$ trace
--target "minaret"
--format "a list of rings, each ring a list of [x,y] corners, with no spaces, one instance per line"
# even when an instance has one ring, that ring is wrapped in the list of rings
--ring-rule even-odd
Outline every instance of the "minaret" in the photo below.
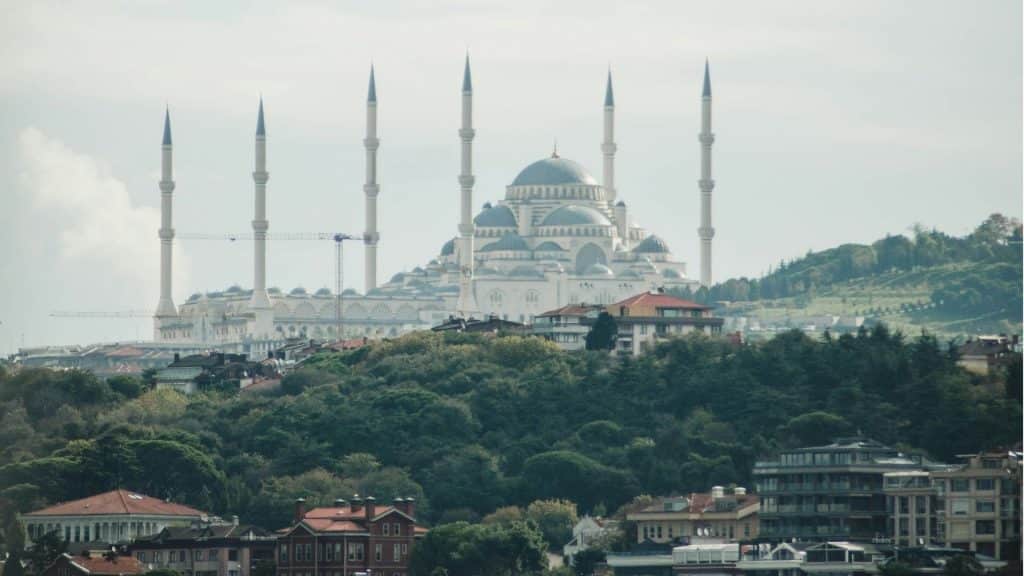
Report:
[[[255,140],[255,156],[253,176],[255,187],[255,209],[252,224],[254,235],[254,274],[253,293],[248,307],[256,312],[256,324],[253,331],[256,336],[265,336],[269,334],[272,322],[270,318],[271,305],[266,289],[266,238],[269,225],[266,214],[266,185],[270,175],[266,170],[266,136],[262,96],[260,100]]]
[[[611,73],[609,69],[604,104],[604,115],[603,132],[604,136],[601,148],[603,155],[603,185],[605,192],[605,198],[609,205],[613,205],[616,199],[616,192],[614,180],[614,158],[617,147],[614,141],[614,100]]]
[[[377,287],[377,246],[379,239],[379,233],[377,229],[377,197],[379,193],[379,186],[377,182],[377,150],[379,146],[379,140],[377,136],[377,103],[374,68],[371,64],[371,71],[368,91],[366,121],[366,135],[364,142],[366,154],[365,183],[363,189],[366,197],[364,242],[365,250],[365,277],[364,282],[365,294]]]
[[[175,232],[172,226],[172,196],[175,185],[173,178],[173,151],[171,129],[169,115],[169,108],[165,112],[165,119],[161,150],[161,179],[159,183],[159,188],[161,192],[161,226],[158,232],[161,250],[160,261],[160,296],[154,317],[154,340],[162,340],[160,329],[164,320],[173,318],[177,316],[177,311],[172,299],[172,249]]]
[[[474,237],[474,224],[472,218],[472,196],[475,179],[472,173],[472,143],[475,133],[472,124],[472,88],[469,58],[467,53],[462,89],[461,127],[458,133],[461,140],[461,170],[458,180],[461,190],[460,222],[459,227],[460,239],[459,246],[460,288],[457,314],[468,317],[477,311],[473,293]]]
[[[701,178],[698,183],[701,191],[701,224],[698,231],[701,242],[700,283],[706,287],[710,287],[712,283],[712,240],[715,232],[712,226],[711,209],[711,196],[715,183],[712,178],[711,149],[715,138],[711,130],[712,126],[712,102],[709,66],[706,60],[702,96],[702,112],[701,131],[699,138],[701,145]]]

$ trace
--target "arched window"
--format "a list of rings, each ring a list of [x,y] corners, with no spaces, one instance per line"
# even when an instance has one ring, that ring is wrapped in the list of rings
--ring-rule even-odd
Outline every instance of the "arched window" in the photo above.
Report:
[[[492,306],[496,308],[501,308],[503,300],[503,293],[499,290],[492,290],[489,294],[489,300]]]

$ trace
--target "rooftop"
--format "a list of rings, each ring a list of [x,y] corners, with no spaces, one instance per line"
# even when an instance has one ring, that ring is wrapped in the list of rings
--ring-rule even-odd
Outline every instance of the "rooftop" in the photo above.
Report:
[[[121,489],[112,491],[69,502],[62,503],[25,514],[27,516],[107,515],[122,514],[200,517],[207,516],[207,513],[181,504],[172,503],[149,496]]]

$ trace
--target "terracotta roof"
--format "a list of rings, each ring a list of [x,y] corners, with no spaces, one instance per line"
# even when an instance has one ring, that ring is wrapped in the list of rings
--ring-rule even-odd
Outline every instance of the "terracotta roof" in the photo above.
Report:
[[[69,502],[62,503],[26,514],[26,516],[101,515],[124,514],[134,514],[199,517],[208,515],[207,513],[181,504],[166,502],[156,498],[125,490],[119,489],[108,492]]]
[[[539,317],[575,316],[584,316],[588,313],[596,310],[600,310],[604,307],[597,305],[575,304],[571,304],[556,309],[545,312],[539,315]]]
[[[341,507],[325,507],[315,508],[307,511],[303,517],[303,524],[309,528],[319,533],[360,532],[367,532],[365,506],[353,512],[349,506]],[[392,506],[376,506],[373,519],[379,518],[392,513],[397,513],[407,517],[403,512]],[[286,533],[295,527],[284,530]]]
[[[85,557],[81,556],[73,557],[67,556],[71,562],[93,575],[108,575],[115,576],[125,574],[141,574],[147,571],[145,566],[135,558],[130,556],[116,556],[112,560],[105,557]]]
[[[735,502],[735,508],[730,510],[725,507],[715,507],[715,498],[709,493],[693,493],[682,497],[672,497],[659,499],[638,512],[645,513],[683,512],[697,514],[712,512],[730,512],[758,504],[759,498],[756,494],[733,495],[728,494],[718,499],[723,503]],[[664,505],[671,502],[682,502],[686,506],[681,510],[666,510]]]
[[[701,310],[707,310],[711,308],[701,305],[692,301],[661,293],[645,292],[610,305],[613,307],[642,305],[651,306],[658,308],[681,308]]]

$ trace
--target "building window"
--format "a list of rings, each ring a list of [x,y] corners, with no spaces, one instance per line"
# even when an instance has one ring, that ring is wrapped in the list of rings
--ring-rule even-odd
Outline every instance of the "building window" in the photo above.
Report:
[[[394,535],[396,536],[400,536],[401,534],[401,524],[399,523],[395,523],[392,530]]]
[[[975,524],[975,534],[982,535],[989,535],[995,533],[995,520],[978,520]]]
[[[364,543],[349,543],[348,548],[348,560],[364,560]]]
[[[377,543],[379,544],[375,544],[374,557],[376,561],[380,562],[382,559],[382,544]]]
[[[400,544],[393,544],[393,562],[401,562],[401,551]]]
[[[976,503],[976,512],[983,513],[993,513],[995,510],[994,505],[994,501],[988,500],[977,500]]]
[[[146,553],[145,551],[141,551],[137,553],[137,558],[140,562],[144,563],[147,561],[146,558]]]
[[[390,525],[388,523],[384,523],[381,525],[382,533],[384,536],[388,536],[390,531],[389,529]]]
[[[282,561],[287,561],[288,554],[288,550],[287,545],[281,545],[281,555]],[[202,560],[202,550],[193,550],[193,560],[198,561]]]
[[[969,484],[968,479],[951,479],[950,484],[950,492],[965,492],[969,491]]]
[[[909,514],[909,498],[905,496],[901,496],[899,499],[899,512],[902,514]]]
[[[915,496],[915,508],[917,514],[926,514],[926,503],[927,499],[923,496]]]
[[[334,557],[333,550],[333,546],[329,543],[324,544],[324,555],[326,561],[333,561]]]
[[[162,551],[154,551],[153,556],[153,562],[157,564],[159,564],[163,562],[163,556]]]
[[[983,491],[990,491],[994,490],[995,486],[995,480],[992,478],[979,478],[975,480],[975,486],[976,490]]]
[[[212,561],[217,560],[219,555],[217,549],[211,549],[208,553],[208,559]],[[311,545],[306,543],[305,548],[306,558],[309,559],[311,555]]]

